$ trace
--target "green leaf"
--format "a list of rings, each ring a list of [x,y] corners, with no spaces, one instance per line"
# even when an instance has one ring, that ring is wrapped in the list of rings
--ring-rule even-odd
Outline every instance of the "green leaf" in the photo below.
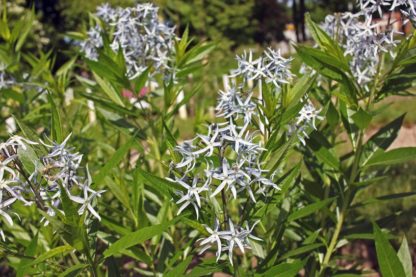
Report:
[[[86,93],[80,92],[80,95],[90,100],[94,101],[97,106],[99,106],[103,107],[107,110],[112,110],[110,111],[116,112],[120,115],[137,117],[137,110],[130,110],[126,108],[124,108],[118,105],[113,103],[112,101],[105,99],[100,96],[97,96],[93,94]]]
[[[170,118],[171,117],[176,113],[177,113],[180,107],[188,103],[193,96],[201,90],[202,86],[203,85],[198,85],[190,92],[185,94],[185,96],[182,101],[181,101],[175,105],[171,111],[166,115],[166,119]]]
[[[136,93],[140,93],[140,91],[144,86],[149,77],[150,67],[149,67],[145,70],[138,76],[132,80],[134,84],[134,89]]]
[[[318,159],[325,164],[326,164],[332,168],[338,170],[340,167],[340,162],[337,157],[333,154],[328,149],[324,147],[320,147],[318,150],[314,151],[315,154]]]
[[[308,93],[315,83],[317,76],[316,74],[312,75],[306,75],[302,76],[299,80],[298,79],[294,86],[289,92],[286,97],[288,99],[284,102],[286,102],[289,107],[290,107],[297,104],[304,95]]]
[[[58,277],[68,277],[66,276],[73,277],[80,276],[81,271],[89,265],[83,264],[77,264],[68,268],[63,272],[58,275]]]
[[[128,142],[124,144],[118,149],[108,161],[99,171],[95,176],[93,179],[95,183],[101,183],[104,179],[104,178],[110,174],[112,169],[116,166],[123,160],[125,156],[135,143],[136,138],[132,137]]]
[[[348,134],[348,136],[353,147],[354,152],[355,151],[357,146],[357,142],[356,144],[359,129],[358,128],[353,122],[351,117],[353,113],[353,111],[349,108],[347,106],[344,102],[341,101],[339,107],[340,112],[341,116],[341,120]]]
[[[62,209],[64,212],[64,216],[63,220],[65,224],[64,229],[62,234],[65,240],[74,248],[79,251],[84,250],[87,245],[87,236],[85,226],[83,223],[84,219],[83,217],[79,215],[78,210],[78,206],[74,202],[70,200],[69,196],[66,190],[61,187],[62,191],[61,193],[62,205]]]
[[[105,80],[101,78],[95,73],[93,72],[94,77],[97,82],[107,96],[115,103],[123,107],[125,106],[119,94],[119,93],[116,92],[114,88],[110,83]]]
[[[65,254],[68,252],[73,250],[73,247],[69,245],[63,245],[65,246],[60,246],[52,249],[45,253],[41,255],[37,258],[31,262],[26,265],[25,267],[28,267],[36,265],[45,261],[49,259],[58,255]]]
[[[286,197],[286,195],[290,188],[295,182],[299,175],[301,167],[301,163],[300,162],[297,164],[291,169],[290,170],[284,178],[284,179],[279,182],[279,185],[281,189],[281,192],[279,193],[279,197],[283,198],[282,199]]]
[[[343,65],[342,70],[349,72],[349,68],[348,63],[344,55],[344,53],[339,44],[334,41],[331,37],[316,24],[313,22],[309,13],[305,15],[306,24],[312,35],[314,39],[323,50],[327,53],[334,57],[337,61]]]
[[[386,152],[379,152],[375,154],[363,165],[367,167],[371,166],[392,165],[394,164],[401,163],[409,161],[416,159],[416,147],[403,147],[405,148],[400,148],[391,150]]]
[[[152,258],[149,256],[143,251],[136,248],[130,248],[132,249],[127,249],[120,251],[121,254],[126,255],[135,259],[139,261],[141,261],[147,264],[151,264],[152,262]]]
[[[405,272],[401,263],[395,251],[380,229],[377,224],[373,223],[373,226],[375,238],[375,243],[377,255],[378,262],[382,276],[385,277],[401,277],[405,276]]]
[[[72,58],[64,64],[57,70],[56,75],[59,76],[66,75],[73,66],[74,64],[77,60],[77,56],[76,56]]]
[[[278,265],[272,267],[268,270],[265,272],[261,274],[257,274],[254,276],[271,277],[277,276],[282,277],[289,277],[296,276],[300,270],[304,267],[305,263],[304,261],[300,261],[298,260],[291,263],[282,263]]]
[[[112,194],[121,202],[124,207],[130,209],[131,211],[131,201],[128,189],[124,183],[124,180],[113,180],[110,178],[104,178],[104,182],[109,188]]]
[[[312,204],[306,206],[296,211],[289,215],[288,220],[289,221],[293,221],[307,216],[323,208],[332,202],[335,198],[335,197],[324,200],[316,202]]]
[[[216,272],[220,272],[224,269],[224,264],[221,264],[217,263],[215,258],[213,258],[204,261],[193,268],[191,272],[187,273],[186,277],[194,277],[207,276],[212,274]]]
[[[35,237],[32,239],[30,243],[25,250],[24,254],[29,257],[31,256],[35,256],[37,248],[38,242],[39,233],[36,233]],[[28,267],[25,266],[29,263],[30,263],[31,259],[29,258],[22,258],[20,263],[17,269],[16,274],[17,277],[25,276],[28,274],[27,269],[28,271]]]
[[[3,5],[2,17],[0,21],[0,36],[6,41],[8,41],[10,39],[11,33],[10,35],[10,30],[8,25],[7,14],[7,5]],[[18,21],[15,25],[19,23]]]
[[[371,122],[372,116],[367,112],[360,108],[357,112],[353,114],[351,118],[352,118],[354,122],[360,129],[364,129],[368,127],[369,123]]]
[[[310,139],[308,139],[307,143],[310,148],[312,149],[316,156],[318,160],[332,168],[336,170],[338,170],[339,169],[341,165],[340,161],[337,156],[334,155],[331,150],[331,145],[324,135],[320,132],[316,131],[313,131],[310,135]]]
[[[36,170],[36,166],[41,164],[41,163],[33,148],[31,146],[27,145],[26,146],[26,150],[23,149],[19,147],[17,151],[18,156],[24,168],[27,172],[33,172]]]
[[[331,127],[335,127],[338,123],[340,118],[339,114],[333,103],[330,101],[329,101],[327,110],[326,114],[326,118],[328,123]]]
[[[39,138],[38,134],[25,124],[14,116],[13,117],[17,123],[20,129],[24,135],[25,137],[34,142],[36,142],[40,139]],[[47,154],[45,149],[45,151],[42,153],[45,155]]]
[[[63,140],[63,136],[62,123],[60,113],[50,93],[48,93],[48,100],[51,107],[51,127],[52,139],[56,141],[57,143],[61,143]]]
[[[193,229],[198,231],[200,233],[204,235],[209,236],[209,234],[206,230],[203,224],[202,224],[197,221],[185,217],[180,221],[187,225]]]
[[[168,229],[168,227],[176,223],[181,217],[178,217],[173,220],[168,222],[152,226],[146,227],[134,232],[132,232],[122,237],[114,243],[106,250],[104,251],[104,255],[106,258],[116,254],[135,245],[142,243],[152,238],[161,234]]]
[[[171,197],[173,193],[177,190],[182,190],[182,189],[178,184],[174,183],[162,178],[155,176],[150,173],[139,168],[136,169],[138,175],[137,175],[139,179],[140,179],[145,183],[151,185],[149,186],[164,195],[168,197]]]
[[[101,221],[100,223],[104,226],[108,228],[108,229],[121,235],[125,235],[131,232],[131,229],[128,229],[118,222],[114,221],[114,218],[111,218],[104,215],[101,216]]]
[[[299,101],[298,103],[294,105],[290,105],[290,106],[287,110],[286,109],[282,115],[281,121],[280,124],[283,125],[288,123],[293,119],[297,117],[302,108],[305,104],[305,102],[301,102]]]
[[[340,95],[343,99],[342,100],[346,102],[353,107],[357,106],[357,98],[358,92],[354,81],[349,78],[346,74],[347,71],[341,70],[345,65],[333,56],[326,53],[321,50],[310,47],[296,45],[296,49],[298,54],[306,64],[316,70],[321,74],[326,77],[336,81],[341,84]]]
[[[315,244],[311,244],[299,247],[285,253],[280,259],[281,260],[287,259],[288,258],[306,253],[323,246],[323,244],[321,243],[313,243]]]
[[[305,63],[313,68],[326,77],[338,81],[342,81],[344,73],[340,69],[344,66],[336,60],[331,56],[325,53],[318,49],[313,48],[304,46],[299,46],[299,44],[296,48],[297,52],[302,59]]]
[[[405,272],[405,277],[412,277],[413,275],[413,269],[411,253],[410,251],[406,237],[404,236],[400,247],[397,255],[400,261],[401,262]]]
[[[32,27],[34,20],[34,16],[33,12],[28,12],[23,19],[21,19],[23,22],[23,26],[21,30],[19,32],[17,42],[15,46],[15,51],[17,52],[20,50],[24,43],[32,28]]]
[[[120,87],[129,88],[130,84],[128,80],[125,75],[125,68],[116,63],[115,61],[103,53],[100,53],[99,61],[85,60],[88,65],[95,74],[108,81],[112,84]]]
[[[164,277],[165,276],[168,277],[185,276],[185,272],[187,268],[192,260],[193,256],[191,255],[192,256],[188,256],[185,260],[180,263],[174,268],[165,273]]]
[[[364,160],[362,163],[366,163],[374,154],[377,149],[381,149],[386,150],[393,142],[396,138],[404,120],[405,113],[387,124],[378,131],[368,140],[364,146],[363,156]]]

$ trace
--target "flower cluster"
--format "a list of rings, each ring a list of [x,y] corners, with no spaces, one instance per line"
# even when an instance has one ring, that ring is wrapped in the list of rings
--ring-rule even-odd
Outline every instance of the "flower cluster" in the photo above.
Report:
[[[38,143],[19,136],[13,136],[5,142],[0,143],[0,216],[10,225],[14,224],[10,212],[13,204],[18,201],[28,206],[36,204],[38,208],[44,211],[50,216],[55,216],[58,212],[63,214],[61,208],[62,198],[62,191],[64,189],[70,200],[81,205],[78,211],[80,215],[84,214],[87,210],[95,217],[100,219],[100,217],[93,207],[97,199],[104,191],[94,191],[91,186],[92,183],[91,178],[84,178],[80,176],[79,170],[82,157],[79,153],[74,153],[72,148],[66,146],[69,136],[60,144],[56,143],[47,144],[41,141]],[[34,157],[35,153],[32,147],[35,145],[39,147],[44,146],[47,151],[39,160],[33,161],[32,165],[33,169],[28,173],[30,166],[25,165],[21,158],[23,156],[30,156]],[[0,230],[1,237],[5,240],[4,233]],[[45,225],[49,223],[44,217]]]
[[[268,48],[261,57],[253,60],[253,54],[251,51],[247,54],[245,51],[243,55],[237,57],[238,64],[238,68],[232,72],[231,76],[242,76],[246,80],[265,80],[266,83],[273,83],[277,88],[281,86],[282,83],[288,83],[292,75],[290,71],[289,66],[291,59],[287,59],[281,56],[280,50],[275,50]]]
[[[3,70],[0,69],[0,89],[5,89],[9,88],[13,85],[15,84],[15,79],[10,76]]]
[[[172,69],[169,65],[171,54],[174,50],[173,44],[176,37],[174,33],[174,29],[159,20],[158,15],[158,8],[149,2],[144,4],[139,4],[135,7],[129,8],[112,8],[107,3],[97,8],[96,14],[102,21],[103,28],[96,26],[91,28],[88,33],[88,38],[82,44],[82,50],[88,59],[97,60],[99,56],[98,49],[103,48],[103,33],[110,28],[114,30],[111,37],[110,46],[114,52],[122,51],[126,64],[128,77],[133,78],[141,74],[147,67],[152,66],[157,73]]]
[[[312,102],[309,100],[304,100],[306,102],[299,113],[293,125],[289,125],[289,136],[295,133],[300,141],[304,146],[306,143],[305,138],[309,138],[308,134],[309,130],[316,130],[316,120],[323,120],[323,117],[320,115],[321,109],[316,109]]]
[[[234,223],[226,204],[237,199],[239,203],[251,202],[256,203],[258,199],[279,188],[274,182],[274,173],[264,169],[260,157],[264,149],[259,141],[258,132],[249,131],[254,117],[258,117],[253,88],[246,90],[248,81],[255,80],[270,83],[279,89],[282,83],[286,83],[291,76],[288,66],[289,60],[282,58],[278,52],[268,49],[263,57],[253,60],[252,52],[237,58],[239,68],[232,72],[232,76],[243,79],[243,83],[237,84],[220,92],[216,111],[220,122],[208,126],[207,134],[198,134],[193,140],[188,140],[177,146],[176,150],[182,157],[179,162],[172,164],[171,181],[181,186],[183,190],[177,192],[178,198],[176,204],[180,205],[178,213],[191,206],[195,211],[197,218],[201,215],[200,210],[218,204],[219,198],[223,205],[222,213],[216,215],[217,217],[214,228],[206,227],[209,237],[201,240],[202,252],[212,247],[217,247],[217,259],[219,259],[223,252],[227,252],[231,263],[233,250],[238,247],[243,253],[245,248],[249,248],[248,239],[257,239],[252,234],[255,224],[250,229],[247,221],[244,229],[243,222]],[[220,225],[224,227],[220,232]]]
[[[87,58],[94,61],[97,61],[99,56],[98,51],[99,48],[103,47],[103,39],[101,36],[102,28],[98,25],[90,28],[87,34],[88,35],[87,39],[81,42],[81,49],[84,53]]]
[[[231,266],[233,263],[233,248],[238,247],[243,254],[245,252],[245,248],[249,247],[248,239],[256,240],[261,241],[261,239],[251,234],[258,221],[256,222],[250,227],[246,224],[245,228],[234,225],[230,218],[228,222],[229,229],[224,231],[219,231],[220,227],[219,220],[215,218],[214,227],[212,230],[209,226],[205,226],[206,231],[209,233],[209,237],[199,240],[202,248],[200,252],[201,254],[212,247],[212,245],[216,245],[217,249],[216,254],[218,261],[223,251],[228,251],[228,255]]]
[[[415,25],[416,27],[416,1],[414,0],[394,0],[392,5],[392,9],[399,7],[401,12],[403,16],[409,20],[410,20],[414,27]]]
[[[374,15],[372,14],[378,14],[381,18],[383,15],[383,10],[389,9],[389,11],[399,10],[403,16],[409,20],[414,24],[416,23],[416,0],[360,0],[358,1],[360,9],[370,18]]]
[[[389,29],[383,32],[379,31],[379,27],[376,23],[374,25],[367,9],[354,14],[348,12],[335,17],[331,15],[327,16],[323,25],[324,30],[338,40],[344,50],[345,55],[351,56],[350,67],[352,73],[359,84],[368,90],[368,85],[377,73],[377,69],[381,59],[380,55],[384,52],[388,52],[392,55],[391,50],[396,46],[397,42],[394,38],[395,32]]]

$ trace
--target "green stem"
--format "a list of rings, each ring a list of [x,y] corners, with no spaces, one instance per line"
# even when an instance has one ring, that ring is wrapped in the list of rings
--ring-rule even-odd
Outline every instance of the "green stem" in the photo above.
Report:
[[[334,251],[341,231],[345,216],[345,210],[343,209],[340,214],[338,218],[334,233],[330,242],[330,244],[324,257],[322,271],[326,268],[329,262],[333,252]]]
[[[97,277],[98,276],[97,273],[95,266],[95,264],[90,254],[88,249],[85,250],[87,258],[91,271],[93,277]]]
[[[358,168],[363,146],[363,139],[364,135],[363,131],[359,131],[357,150],[353,161],[351,173],[348,181],[348,185],[345,198],[342,206],[341,210],[337,219],[337,223],[335,227],[334,233],[332,237],[326,253],[323,260],[321,272],[321,276],[323,275],[324,271],[328,264],[335,249],[338,242],[339,236],[342,229],[349,206],[352,195],[351,186],[354,182],[358,174]]]

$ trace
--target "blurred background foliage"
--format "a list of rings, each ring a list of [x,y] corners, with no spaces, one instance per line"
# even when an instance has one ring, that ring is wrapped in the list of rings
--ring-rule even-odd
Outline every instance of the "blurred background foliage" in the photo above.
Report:
[[[190,35],[202,41],[207,40],[215,42],[217,49],[211,54],[211,58],[202,75],[209,76],[210,80],[205,80],[204,93],[215,96],[221,82],[221,76],[227,73],[233,66],[235,53],[241,53],[242,49],[252,49],[260,51],[263,47],[277,44],[282,41],[289,42],[288,38],[284,34],[285,30],[292,30],[294,25],[296,33],[304,33],[303,14],[309,11],[316,22],[322,21],[326,15],[336,11],[344,11],[352,8],[354,0],[338,0],[334,1],[322,0],[307,1],[303,0],[187,0],[156,0],[152,1],[161,8],[161,13],[170,24],[177,26],[177,34],[183,33],[184,29],[189,25]],[[55,70],[71,58],[71,54],[68,50],[74,41],[67,36],[68,32],[77,31],[86,31],[89,14],[94,13],[97,6],[103,3],[108,3],[113,6],[128,6],[147,1],[127,0],[111,0],[107,1],[99,0],[2,0],[0,3],[6,3],[14,8],[16,15],[23,14],[24,10],[34,8],[37,14],[39,35],[44,35],[44,40],[35,39],[44,52],[53,49],[57,49]],[[202,76],[192,76],[197,79]],[[215,102],[206,104],[212,106]],[[302,34],[298,39],[303,40]],[[210,74],[206,74],[209,70]]]

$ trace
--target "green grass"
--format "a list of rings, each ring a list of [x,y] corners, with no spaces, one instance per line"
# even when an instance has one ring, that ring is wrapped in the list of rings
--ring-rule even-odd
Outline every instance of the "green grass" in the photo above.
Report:
[[[379,201],[356,209],[357,216],[370,220],[376,220],[396,212],[397,216],[388,225],[393,226],[401,233],[406,234],[409,242],[415,245],[416,241],[416,223],[415,219],[416,209],[416,195],[405,197],[387,201]],[[357,197],[356,201],[359,202],[382,196],[393,194],[407,193],[416,192],[416,161],[390,168],[387,178],[361,191]]]
[[[416,114],[415,110],[416,106],[416,97],[409,96],[403,97],[396,96],[398,97],[392,97],[387,100],[381,101],[377,106],[377,108],[381,109],[379,114],[374,117],[372,124],[376,126],[382,125],[390,121],[404,113],[407,113],[404,121],[404,125],[407,126],[416,124]]]

